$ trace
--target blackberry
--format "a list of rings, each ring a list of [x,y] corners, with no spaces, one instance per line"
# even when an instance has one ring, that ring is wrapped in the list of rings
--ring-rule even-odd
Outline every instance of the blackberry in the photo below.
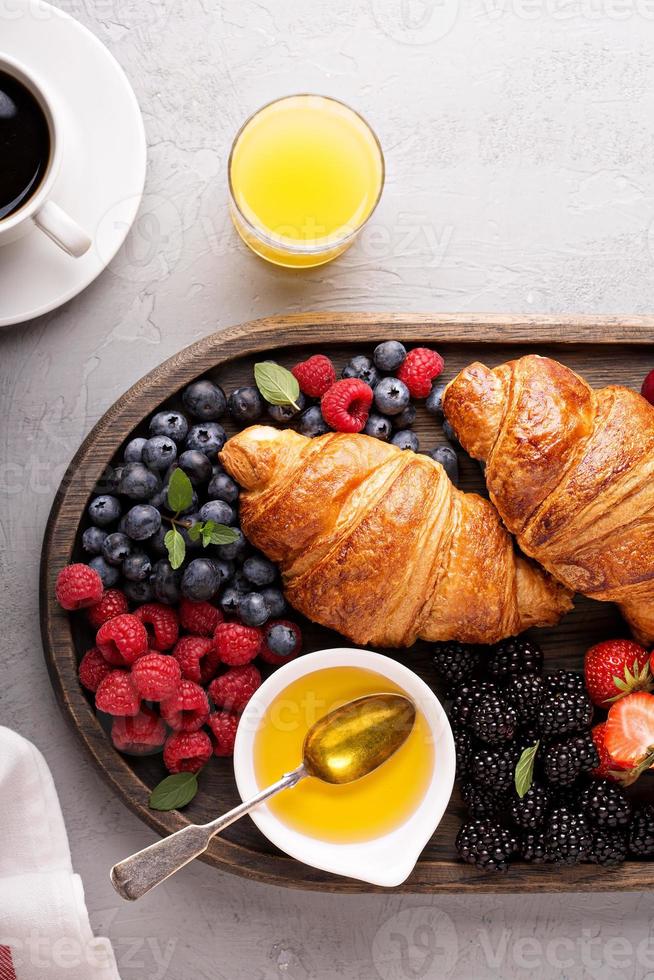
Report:
[[[589,733],[572,736],[566,739],[549,744],[544,752],[544,774],[549,783],[560,786],[571,786],[581,774],[591,771],[599,766],[599,756],[593,740]]]
[[[460,779],[469,774],[473,748],[473,740],[471,734],[466,728],[455,728],[453,730],[456,758],[456,777]]]
[[[515,710],[518,724],[524,724],[533,721],[537,718],[543,690],[543,681],[541,677],[535,674],[524,674],[526,675],[513,677],[505,692],[507,700]]]
[[[654,804],[647,804],[635,810],[629,833],[628,845],[630,854],[637,857],[648,858],[654,857]]]
[[[536,675],[542,675],[543,667],[543,654],[541,648],[536,644],[528,639],[519,637],[512,637],[498,644],[487,662],[487,669],[490,676],[497,681],[509,680],[514,675],[524,676],[525,674]]]
[[[552,794],[548,787],[534,781],[529,789],[522,798],[515,794],[510,808],[512,818],[518,826],[532,830],[538,829],[544,824],[552,799]]]
[[[436,643],[433,649],[432,661],[436,669],[443,679],[453,686],[463,684],[479,670],[481,659],[478,648],[455,641],[449,642]]]
[[[553,861],[562,864],[574,864],[586,859],[592,843],[592,836],[589,823],[585,815],[571,807],[561,806],[554,809],[550,815],[545,832],[545,839]]]
[[[472,755],[470,763],[470,774],[474,784],[499,792],[510,790],[514,786],[516,758],[514,747],[492,749],[486,746],[482,746]]]
[[[579,731],[590,727],[593,715],[593,706],[585,687],[583,676],[570,672],[560,671],[545,678],[542,697],[536,718],[539,729],[543,735],[558,735],[573,731]]]
[[[581,807],[595,825],[601,828],[615,829],[628,827],[632,817],[633,807],[618,784],[606,779],[595,779],[582,789],[579,799]]]
[[[453,700],[449,712],[449,717],[452,725],[469,727],[473,707],[474,707],[479,700],[496,690],[494,686],[488,682],[483,682],[473,685],[464,685]]]
[[[457,835],[455,845],[457,852],[462,860],[482,870],[502,872],[508,871],[509,862],[519,850],[518,842],[512,832],[495,821],[483,819],[463,823]]]
[[[524,835],[520,853],[522,858],[527,861],[533,863],[541,863],[552,860],[552,854],[548,845],[546,835],[543,830],[535,830]]]
[[[591,862],[605,867],[616,866],[624,862],[627,856],[628,849],[627,834],[623,831],[613,829],[599,828],[594,830],[587,854],[587,860]]]
[[[476,702],[472,709],[469,724],[472,731],[483,741],[493,745],[513,739],[517,725],[517,718],[515,710],[501,693],[495,689],[487,693]]]
[[[475,818],[494,817],[506,810],[510,801],[510,794],[506,791],[498,791],[493,788],[479,786],[470,781],[466,781],[460,785],[461,796],[470,816]]]

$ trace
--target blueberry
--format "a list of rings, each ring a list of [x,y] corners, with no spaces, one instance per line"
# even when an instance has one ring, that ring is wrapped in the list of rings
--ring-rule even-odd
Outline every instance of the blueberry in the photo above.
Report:
[[[445,390],[446,384],[442,383],[438,383],[433,386],[425,402],[425,407],[428,413],[437,418],[438,422],[443,420],[443,395]]]
[[[198,512],[192,512],[184,515],[185,522],[188,522],[188,527],[178,524],[177,529],[184,539],[186,547],[187,553],[193,551],[202,551],[203,547],[201,539],[193,541],[188,534],[191,526],[200,520]]]
[[[132,540],[141,541],[151,537],[161,528],[161,513],[151,504],[137,504],[128,511],[124,518],[124,528],[125,532]]]
[[[159,557],[165,557],[167,554],[167,549],[164,542],[164,539],[169,527],[162,525],[156,533],[152,537],[147,540],[147,549],[153,554]]]
[[[442,466],[452,483],[457,484],[459,476],[458,471],[458,461],[456,453],[452,446],[440,446],[428,452],[428,455]]]
[[[297,408],[290,404],[278,405],[267,404],[267,409],[268,413],[273,420],[280,423],[288,422],[304,410],[306,403],[306,398],[301,392],[296,399]]]
[[[148,499],[149,504],[159,510],[167,507],[167,485],[164,485],[152,496]]]
[[[108,564],[103,556],[96,556],[89,561],[89,566],[93,568],[99,575],[105,588],[110,588],[116,585],[119,581],[120,577],[120,573],[118,568]]]
[[[224,428],[216,422],[208,422],[195,425],[190,429],[185,441],[185,448],[188,450],[197,450],[208,455],[213,455],[219,452],[224,446],[226,439],[226,434]]]
[[[186,450],[180,456],[178,460],[178,465],[187,475],[194,486],[205,483],[211,478],[212,472],[211,463],[208,458],[204,453],[197,450]]]
[[[155,599],[154,590],[149,580],[140,581],[126,580],[123,584],[123,590],[128,599],[139,604],[151,602]]]
[[[88,508],[88,514],[94,524],[103,527],[110,525],[119,519],[121,515],[121,506],[119,501],[116,497],[109,495],[100,495],[91,502]]]
[[[185,408],[193,417],[205,421],[215,420],[220,418],[224,415],[227,403],[224,390],[205,378],[189,385],[182,394],[182,401]]]
[[[411,402],[405,409],[393,418],[393,424],[396,430],[411,428],[415,421],[417,412],[415,407]]]
[[[391,440],[392,444],[402,450],[411,450],[414,452],[418,452],[419,446],[419,440],[415,433],[410,430],[400,430],[394,434]]]
[[[132,550],[130,541],[125,533],[115,532],[108,535],[103,543],[102,550],[102,555],[109,564],[116,566],[120,566],[124,559],[128,557]]]
[[[390,420],[384,416],[372,412],[368,417],[366,424],[363,430],[364,434],[377,438],[384,441],[388,441],[392,428]]]
[[[374,402],[377,409],[384,414],[391,415],[397,415],[409,405],[410,399],[410,392],[406,385],[400,380],[390,377],[386,377],[381,380],[376,387],[374,393]]]
[[[143,551],[137,550],[133,550],[130,555],[125,558],[122,565],[122,571],[125,578],[131,581],[144,581],[149,579],[152,569],[152,565],[150,557]]]
[[[221,595],[219,602],[222,612],[226,615],[234,615],[238,613],[238,608],[243,594],[239,590],[232,586],[225,588]]]
[[[114,467],[110,466],[106,466],[103,471],[96,484],[94,489],[94,493],[99,495],[112,494],[117,494],[122,472],[122,466]]]
[[[143,450],[143,462],[149,467],[158,471],[164,471],[176,460],[177,454],[177,447],[175,441],[168,436],[162,435],[156,435],[146,440]]]
[[[342,370],[342,378],[357,378],[367,384],[374,389],[380,380],[379,374],[370,359],[362,355],[357,355],[351,359],[347,366]]]
[[[316,405],[308,408],[301,414],[298,427],[298,431],[303,435],[312,438],[330,432],[329,427],[324,420],[320,407]]]
[[[142,462],[142,457],[143,449],[147,440],[141,437],[135,437],[126,446],[123,453],[123,458],[125,463],[134,462]]]
[[[246,559],[243,565],[242,571],[247,580],[257,587],[261,587],[269,585],[275,580],[277,572],[276,566],[266,558],[262,556],[255,555]]]
[[[172,410],[170,411],[162,411],[155,414],[151,420],[149,430],[151,436],[158,435],[165,435],[172,439],[177,443],[182,442],[186,437],[188,430],[188,423],[184,415],[178,412]]]
[[[217,552],[220,559],[224,559],[230,561],[237,559],[243,554],[247,547],[247,543],[242,531],[238,528],[233,528],[237,536],[235,541],[230,543],[217,546]]]
[[[259,391],[255,386],[244,386],[237,389],[230,394],[228,401],[228,411],[233,420],[237,422],[246,423],[254,422],[262,416],[264,409],[264,403]]]
[[[442,429],[443,433],[448,441],[454,444],[458,444],[458,440],[455,432],[449,421],[445,420],[442,424]]]
[[[266,644],[272,652],[282,657],[287,657],[293,654],[297,645],[297,636],[294,630],[283,624],[273,624],[266,632]]]
[[[146,500],[154,495],[160,488],[161,484],[158,476],[149,469],[143,463],[133,462],[125,465],[120,484],[120,493],[134,500]]]
[[[238,501],[240,489],[238,485],[229,475],[220,470],[215,472],[210,481],[207,490],[207,496],[211,499],[217,499],[222,500],[228,503],[234,503]]]
[[[250,592],[241,597],[238,606],[238,614],[243,623],[248,626],[254,627],[263,625],[269,619],[270,615],[268,608],[262,595],[256,592]]]
[[[181,569],[174,570],[167,559],[161,559],[154,565],[151,578],[150,580],[155,598],[159,601],[165,604],[173,605],[178,603],[181,597],[180,585],[181,579]]]
[[[234,563],[230,561],[218,559],[213,559],[215,565],[220,575],[220,579],[221,585],[230,580],[234,574],[235,568]]]
[[[211,520],[218,524],[223,524],[228,525],[233,524],[235,520],[235,516],[233,508],[227,503],[221,500],[210,500],[201,507],[199,511],[199,516],[200,520],[205,521]]]
[[[403,344],[397,341],[387,341],[379,344],[375,349],[373,355],[373,360],[376,367],[382,371],[392,372],[398,369],[406,357],[407,352]]]
[[[97,555],[101,554],[103,541],[107,536],[107,532],[98,527],[93,526],[86,528],[83,533],[82,542],[83,548],[88,554]]]
[[[181,583],[181,591],[185,598],[194,601],[205,601],[210,599],[217,593],[220,583],[220,575],[212,560],[208,558],[196,558],[190,562],[183,572]]]
[[[260,592],[268,609],[271,618],[276,618],[281,616],[285,612],[286,604],[282,591],[274,587],[267,587]]]

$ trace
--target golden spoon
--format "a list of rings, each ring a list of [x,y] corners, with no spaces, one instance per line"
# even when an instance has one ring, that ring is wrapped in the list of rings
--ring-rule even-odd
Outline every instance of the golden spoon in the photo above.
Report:
[[[222,816],[206,824],[192,824],[158,841],[115,865],[109,874],[114,888],[125,899],[136,900],[204,852],[213,836],[280,791],[294,786],[307,775],[334,784],[348,783],[369,774],[390,758],[406,740],[415,723],[416,711],[413,702],[404,695],[389,693],[366,696],[349,702],[320,718],[308,731],[303,744],[303,759],[300,765],[276,782]]]

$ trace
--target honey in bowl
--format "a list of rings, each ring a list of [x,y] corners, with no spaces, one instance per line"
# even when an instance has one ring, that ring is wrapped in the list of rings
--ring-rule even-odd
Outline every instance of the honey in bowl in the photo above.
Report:
[[[430,727],[418,707],[415,724],[407,739],[392,757],[373,772],[351,783],[340,785],[328,784],[314,777],[306,777],[294,787],[269,800],[266,806],[287,826],[308,836],[335,843],[355,843],[382,836],[404,823],[419,806],[431,781],[434,763],[433,741]],[[254,767],[258,786],[263,789],[300,764],[305,736],[310,727],[328,712],[351,700],[371,694],[405,692],[381,674],[361,668],[338,666],[309,673],[292,682],[274,698],[264,713],[254,739]]]

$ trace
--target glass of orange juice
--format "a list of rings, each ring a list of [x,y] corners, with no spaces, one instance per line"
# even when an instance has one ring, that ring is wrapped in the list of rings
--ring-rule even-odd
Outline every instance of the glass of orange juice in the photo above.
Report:
[[[382,192],[384,181],[384,158],[378,138],[363,117],[339,100],[319,95],[302,94],[281,98],[262,107],[245,122],[235,137],[228,164],[231,215],[239,235],[255,253],[276,264],[288,267],[312,267],[326,263],[347,249],[375,209]]]

